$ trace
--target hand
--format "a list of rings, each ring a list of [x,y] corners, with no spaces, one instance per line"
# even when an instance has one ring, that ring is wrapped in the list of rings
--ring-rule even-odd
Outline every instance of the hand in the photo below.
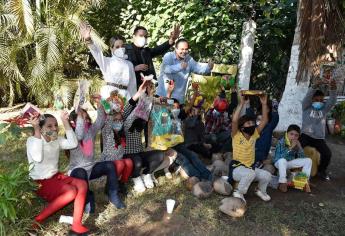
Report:
[[[63,123],[66,124],[64,123],[69,123],[69,115],[67,111],[62,111],[60,115],[60,117]],[[80,110],[79,108],[78,110]]]
[[[135,66],[134,70],[135,68],[135,71],[147,71],[148,69],[148,65],[144,64],[140,64],[136,66]]]
[[[169,44],[171,45],[174,44],[175,41],[179,38],[181,31],[180,25],[175,25],[172,32],[170,34]]]
[[[242,105],[242,106],[249,102],[249,101],[248,97],[244,95],[241,93],[240,98],[240,105]]]
[[[268,98],[267,94],[265,94],[260,96],[259,96],[261,104],[263,105],[267,105]]]
[[[203,143],[203,146],[207,149],[211,149],[212,147],[212,145],[211,144]]]
[[[208,68],[209,66],[210,70],[212,70],[214,66],[214,63],[211,59],[208,63]]]
[[[92,28],[89,24],[85,22],[81,22],[79,26],[80,30],[80,35],[84,41],[90,40],[91,38],[91,32]]]
[[[134,96],[131,98],[135,101],[139,101],[137,100],[145,93],[147,88],[151,82],[152,81],[144,80],[142,84],[140,86],[138,90]]]
[[[40,129],[39,124],[39,114],[30,114],[30,116],[29,121],[31,125],[32,125],[35,130],[38,129]]]
[[[333,79],[331,79],[330,82],[330,90],[337,90],[337,84],[335,80]]]
[[[167,91],[168,90],[167,92],[171,94],[173,92],[174,88],[174,81],[172,80],[170,80],[168,87]]]
[[[181,65],[182,69],[186,69],[188,67],[188,63],[183,61],[182,63],[181,61]]]

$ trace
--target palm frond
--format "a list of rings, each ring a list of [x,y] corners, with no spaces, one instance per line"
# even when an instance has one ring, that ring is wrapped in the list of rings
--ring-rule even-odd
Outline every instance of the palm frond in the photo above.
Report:
[[[27,33],[27,34],[32,35],[34,31],[34,21],[31,7],[30,2],[29,0],[11,0],[8,2],[8,6],[11,13],[15,15],[17,19],[17,23],[20,30]]]

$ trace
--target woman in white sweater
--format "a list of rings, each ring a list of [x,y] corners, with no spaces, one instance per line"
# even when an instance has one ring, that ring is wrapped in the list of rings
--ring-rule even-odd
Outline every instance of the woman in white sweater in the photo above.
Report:
[[[60,149],[71,149],[77,147],[78,143],[76,136],[70,126],[67,112],[63,112],[61,117],[66,133],[66,138],[58,136],[58,124],[56,118],[49,114],[45,114],[40,117],[37,115],[31,117],[31,123],[34,129],[34,135],[28,138],[26,145],[28,161],[30,165],[30,177],[39,184],[39,188],[36,193],[49,203],[35,218],[36,223],[43,223],[44,220],[74,200],[73,223],[71,229],[72,233],[77,234],[83,234],[89,231],[82,223],[82,219],[87,189],[87,185],[85,181],[67,176],[59,172],[58,167]]]

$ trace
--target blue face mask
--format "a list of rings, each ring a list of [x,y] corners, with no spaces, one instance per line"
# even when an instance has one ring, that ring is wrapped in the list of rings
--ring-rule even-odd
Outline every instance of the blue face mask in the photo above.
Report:
[[[118,131],[120,131],[122,129],[123,125],[123,123],[121,122],[113,122],[112,125],[113,130]]]
[[[324,104],[325,103],[319,102],[314,102],[313,101],[312,106],[315,110],[321,110],[323,108]]]

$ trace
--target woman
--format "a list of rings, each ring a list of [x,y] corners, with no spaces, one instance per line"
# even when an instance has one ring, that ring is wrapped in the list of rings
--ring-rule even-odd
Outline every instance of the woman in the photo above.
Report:
[[[47,114],[40,116],[32,116],[30,121],[34,129],[34,135],[28,138],[26,145],[28,161],[31,166],[30,171],[30,177],[39,184],[39,188],[36,193],[49,203],[34,219],[38,224],[41,223],[50,216],[73,201],[74,201],[73,223],[71,229],[72,233],[81,234],[88,232],[88,229],[82,225],[82,219],[87,189],[87,183],[82,180],[70,177],[58,172],[59,153],[61,149],[70,149],[75,148],[78,144],[77,139],[69,124],[67,112],[63,112],[61,117],[66,133],[66,138],[58,137],[58,123],[54,116]]]
[[[107,99],[112,91],[117,90],[120,95],[128,100],[134,95],[137,89],[135,72],[132,63],[126,60],[128,56],[125,54],[124,41],[125,41],[123,37],[119,36],[112,37],[110,40],[110,48],[112,55],[111,57],[106,57],[104,56],[101,48],[92,41],[91,36],[91,26],[85,23],[80,23],[80,32],[81,36],[86,42],[103,75],[106,85],[101,88],[101,95],[103,99]]]
[[[101,129],[104,124],[105,117],[105,113],[100,103],[98,103],[98,113],[96,121],[92,124],[88,113],[84,110],[79,108],[78,112],[72,111],[70,115],[71,123],[75,130],[76,135],[79,142],[77,148],[70,150],[70,157],[69,172],[70,176],[81,179],[86,181],[102,177],[103,176],[107,176],[107,192],[109,199],[109,201],[119,209],[126,207],[118,195],[118,182],[116,172],[113,163],[109,161],[103,162],[96,162],[94,158],[94,147],[96,135]],[[89,190],[87,200],[88,206],[86,210],[91,213],[93,213],[95,207],[93,193]]]

